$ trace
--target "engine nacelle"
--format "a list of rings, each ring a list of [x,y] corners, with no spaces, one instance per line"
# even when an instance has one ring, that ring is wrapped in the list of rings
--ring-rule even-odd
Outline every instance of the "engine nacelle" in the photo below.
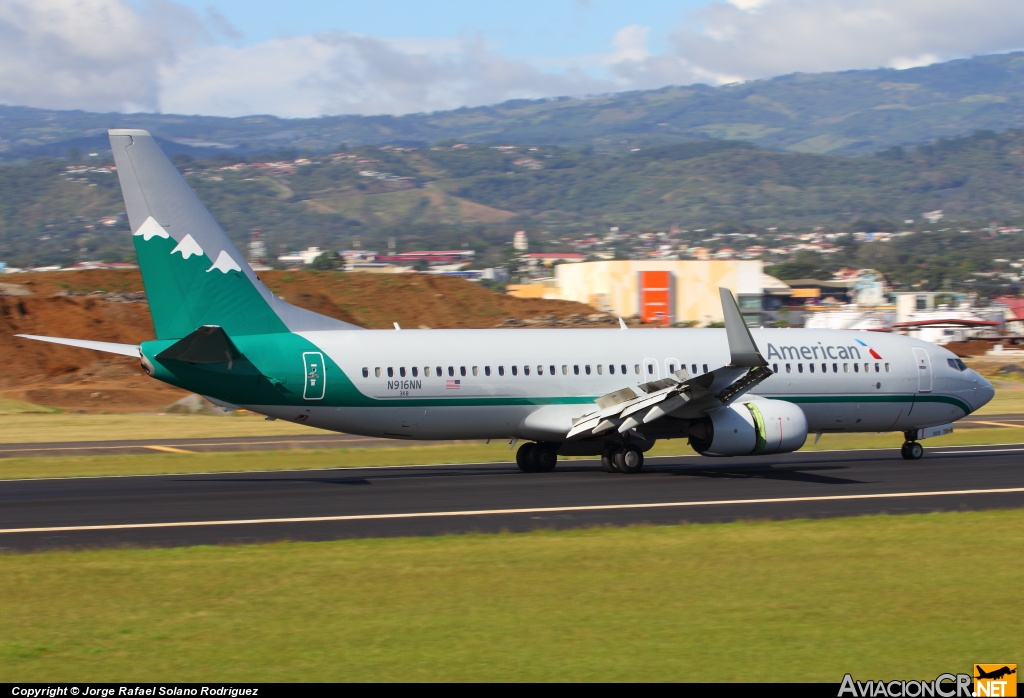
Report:
[[[756,455],[792,452],[799,449],[805,443],[808,431],[806,416],[798,405],[780,400],[760,399],[740,402],[707,412],[707,418],[690,425],[690,445],[701,455],[717,456]]]

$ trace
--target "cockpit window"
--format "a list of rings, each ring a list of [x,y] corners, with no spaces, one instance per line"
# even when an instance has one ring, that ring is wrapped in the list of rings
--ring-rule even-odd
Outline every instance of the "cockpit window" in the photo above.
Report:
[[[967,367],[962,360],[958,359],[950,358],[946,360],[950,367],[962,372],[967,370]]]

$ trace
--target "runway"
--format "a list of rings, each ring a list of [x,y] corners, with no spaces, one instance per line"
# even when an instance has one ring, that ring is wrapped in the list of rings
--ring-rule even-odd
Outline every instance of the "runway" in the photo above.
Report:
[[[45,442],[33,442],[0,444],[0,458],[115,455],[138,455],[158,452],[173,453],[198,453],[310,449],[362,448],[371,447],[399,447],[413,445],[430,445],[460,443],[455,441],[413,441],[368,437],[310,429],[310,434],[282,436],[187,438],[103,441]]]
[[[25,480],[0,482],[0,549],[21,550],[129,545],[160,546],[437,534],[655,523],[708,522],[742,519],[773,519],[1024,507],[1023,446],[931,448],[921,461],[903,461],[895,450],[812,452],[757,458],[710,459],[695,456],[650,459],[643,473],[631,476],[602,473],[593,460],[564,463],[552,474],[523,474],[511,464],[487,464],[192,475]]]
[[[0,444],[0,458],[85,455],[127,455],[159,452],[180,453],[222,452],[251,450],[260,451],[271,450],[394,447],[410,445],[432,445],[459,442],[449,441],[409,441],[366,437],[311,429],[309,434],[284,436],[208,438],[192,439],[184,438],[109,441],[33,442]],[[959,431],[980,428],[1024,428],[1024,415],[1008,414],[1004,415],[971,415],[955,423],[955,429]],[[1016,438],[1009,431],[1007,441]]]

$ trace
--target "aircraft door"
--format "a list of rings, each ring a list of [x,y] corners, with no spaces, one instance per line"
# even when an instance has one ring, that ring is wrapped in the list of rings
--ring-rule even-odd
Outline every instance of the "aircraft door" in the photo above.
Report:
[[[919,382],[919,392],[932,392],[932,374],[930,358],[927,350],[920,348],[914,348],[913,350],[916,360]]]
[[[320,400],[324,398],[326,381],[324,361],[322,353],[318,352],[304,352],[302,356],[304,365],[304,379],[303,400]]]

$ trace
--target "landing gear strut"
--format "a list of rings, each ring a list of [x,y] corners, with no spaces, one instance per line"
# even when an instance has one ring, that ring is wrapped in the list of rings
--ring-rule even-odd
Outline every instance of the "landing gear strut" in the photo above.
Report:
[[[558,445],[545,443],[525,443],[518,450],[516,454],[516,463],[522,472],[533,473],[544,473],[553,471],[557,464],[557,455]]]
[[[917,440],[919,434],[918,430],[908,430],[904,432],[905,441],[901,448],[901,455],[904,460],[915,460],[919,459],[923,456],[924,450],[920,443]]]
[[[919,459],[923,456],[924,450],[920,443],[916,441],[906,441],[901,448],[901,456],[907,460],[915,460]]]

